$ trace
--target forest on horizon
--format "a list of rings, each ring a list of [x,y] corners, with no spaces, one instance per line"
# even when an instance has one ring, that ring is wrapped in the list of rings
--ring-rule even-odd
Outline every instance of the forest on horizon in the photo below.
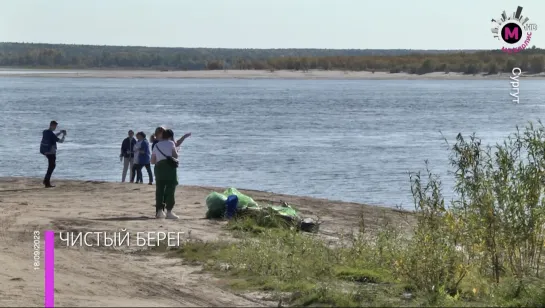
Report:
[[[392,73],[406,72],[413,74],[423,74],[433,72],[459,72],[467,74],[476,74],[481,73],[494,74],[506,71],[511,71],[513,67],[518,67],[527,72],[540,73],[545,71],[545,50],[533,47],[516,54],[507,54],[499,50],[421,50],[399,49],[392,50],[382,49],[239,49],[217,48],[178,48],[123,46],[75,45],[23,43],[0,43],[0,67],[37,68],[117,69],[191,70],[303,70],[384,71]]]

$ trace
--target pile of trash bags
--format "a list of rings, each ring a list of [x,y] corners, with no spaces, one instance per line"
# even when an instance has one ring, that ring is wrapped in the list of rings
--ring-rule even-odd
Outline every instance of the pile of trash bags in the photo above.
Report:
[[[260,205],[250,197],[240,192],[235,188],[229,188],[222,193],[213,192],[208,195],[206,199],[206,204],[208,208],[206,215],[206,219],[214,219],[225,218],[229,219],[242,216],[253,215],[268,219],[281,219],[290,225],[298,228],[299,230],[309,232],[317,232],[319,228],[319,224],[310,218],[303,219],[293,207],[286,203],[279,205],[268,205],[264,206]]]

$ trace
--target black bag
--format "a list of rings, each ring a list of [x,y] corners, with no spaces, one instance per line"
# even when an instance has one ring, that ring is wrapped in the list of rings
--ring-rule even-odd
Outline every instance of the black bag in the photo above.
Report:
[[[47,137],[46,139],[46,130],[45,132],[44,130],[43,135],[40,145],[40,153],[44,155],[49,152],[51,151],[51,146],[50,141]]]
[[[50,150],[51,146],[49,144],[45,143],[42,142],[40,145],[40,153],[44,155]]]
[[[179,167],[179,161],[175,158],[174,157],[165,155],[156,144],[158,150],[162,155],[166,157],[167,161],[171,164],[172,167],[177,168]]]

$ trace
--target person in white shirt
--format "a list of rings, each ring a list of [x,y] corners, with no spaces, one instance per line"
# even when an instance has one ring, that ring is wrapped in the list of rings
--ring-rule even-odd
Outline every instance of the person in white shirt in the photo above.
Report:
[[[178,156],[176,145],[171,139],[173,137],[173,133],[171,129],[166,130],[162,130],[157,130],[156,133],[157,142],[153,148],[151,158],[151,164],[155,164],[154,169],[156,184],[156,218],[178,219],[179,217],[172,211],[175,204],[175,191],[178,184],[177,168],[168,157],[171,157],[177,160]]]

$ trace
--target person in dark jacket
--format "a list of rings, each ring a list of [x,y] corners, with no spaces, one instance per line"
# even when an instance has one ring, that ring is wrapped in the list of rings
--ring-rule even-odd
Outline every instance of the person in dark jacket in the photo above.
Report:
[[[56,161],[57,143],[63,143],[66,135],[66,131],[62,130],[58,133],[53,133],[57,128],[58,123],[55,121],[51,121],[48,129],[43,131],[43,135],[42,140],[40,146],[40,153],[46,157],[48,161],[48,168],[45,176],[43,182],[46,188],[56,187],[51,184],[50,180],[53,172],[56,166]],[[62,134],[61,138],[58,137]]]
[[[144,132],[141,132],[142,137],[143,135],[143,140],[142,145],[140,149],[140,164],[141,164],[146,168],[148,175],[149,181],[149,185],[153,185],[153,172],[151,168],[150,162],[151,158],[151,152],[150,143],[146,140],[146,136]]]
[[[133,177],[133,166],[134,156],[133,149],[137,141],[134,137],[134,133],[131,129],[128,132],[128,137],[123,140],[121,146],[121,150],[120,157],[123,161],[122,182],[125,182],[126,177],[127,173],[127,170],[130,170],[130,174],[129,178],[132,179]]]
[[[148,141],[144,132],[137,132],[136,136],[138,140],[138,152],[134,151],[136,156],[134,168],[137,175],[137,182],[143,183],[142,170],[145,167],[147,171],[149,180],[149,185],[153,185],[153,174],[150,163],[151,155],[150,145]]]

